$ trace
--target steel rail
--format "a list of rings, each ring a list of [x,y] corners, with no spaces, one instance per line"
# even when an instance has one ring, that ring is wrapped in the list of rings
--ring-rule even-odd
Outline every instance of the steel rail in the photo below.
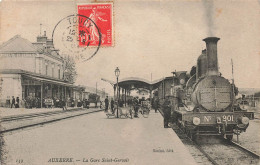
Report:
[[[259,159],[260,156],[256,153],[248,149],[233,141],[224,140],[224,143],[229,144],[232,147],[240,149],[242,152],[246,152],[250,155],[258,159]],[[198,150],[206,156],[211,163],[215,165],[219,165],[220,164],[216,162],[213,157],[211,157],[208,153],[204,151],[198,143],[194,141],[188,136],[184,133],[183,130],[178,127],[177,128],[185,135],[186,135],[186,138],[190,140]],[[223,144],[223,143],[220,143],[220,145]]]
[[[258,158],[259,159],[260,159],[260,155],[258,155],[258,154],[254,152],[249,149],[248,149],[233,141],[226,141],[229,143],[233,146],[237,147],[239,149],[248,153],[254,157]]]
[[[185,132],[176,125],[175,129],[172,125],[172,127],[173,131],[178,130],[185,136],[185,138],[189,140],[189,142],[190,142],[203,154],[204,154],[205,157],[214,165],[219,165],[213,158],[202,149],[199,145],[199,144],[194,141],[188,136],[187,135]],[[161,113],[162,116],[162,112],[159,110]],[[178,135],[177,132],[176,134]]]
[[[25,119],[32,118],[36,117],[45,116],[56,114],[66,113],[78,111],[83,111],[86,109],[82,109],[79,108],[75,109],[63,111],[62,110],[60,111],[53,111],[52,113],[52,111],[40,113],[34,113],[22,115],[12,116],[8,116],[1,118],[0,117],[0,122],[4,122],[16,120]]]
[[[215,165],[219,165],[214,159],[201,148],[200,145],[193,141],[195,144],[195,145],[200,151],[201,152],[206,156],[211,163]],[[189,139],[191,140],[190,137]]]
[[[188,139],[203,155],[204,153],[204,155],[211,163],[215,165],[219,165],[220,164],[216,162],[213,157],[212,157],[202,149],[200,145],[189,137],[185,132],[176,125],[175,129],[172,125],[172,127],[173,131],[178,130],[184,135],[185,135],[186,139]],[[252,156],[258,159],[259,159],[260,156],[256,153],[248,149],[233,141],[231,141],[225,140],[226,144],[227,142],[233,147],[239,148],[239,149],[248,153]],[[159,111],[163,117],[163,111],[162,113],[160,109]]]
[[[201,148],[199,144],[194,141],[188,136],[186,135],[184,131],[177,126],[177,127],[182,133],[183,134],[184,134],[187,139],[191,142],[192,142],[192,143],[200,152],[204,154],[204,157],[205,155],[207,159],[214,165],[219,165],[214,159]],[[173,130],[175,129],[173,128],[172,128]]]
[[[102,109],[98,109],[100,110],[90,111],[88,112],[75,115],[69,116],[64,117],[60,118],[47,121],[36,123],[23,126],[9,129],[4,130],[0,130],[0,134],[3,134],[9,132],[16,131],[22,129],[36,126],[40,125],[44,125],[50,123],[56,122],[62,120],[71,118],[84,115],[87,114],[98,112],[103,111]]]
[[[54,112],[47,112],[35,114],[30,114],[15,116],[9,117],[5,117],[0,119],[0,122],[4,122],[17,120],[24,119],[33,118],[35,117],[46,116],[54,114],[59,114],[63,112],[59,111],[56,111]]]

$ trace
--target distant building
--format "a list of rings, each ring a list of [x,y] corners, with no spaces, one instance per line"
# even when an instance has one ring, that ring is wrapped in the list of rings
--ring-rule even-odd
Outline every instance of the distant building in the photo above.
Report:
[[[64,80],[64,63],[63,59],[59,54],[58,50],[55,50],[52,39],[48,39],[45,32],[43,36],[38,36],[36,42],[32,43],[26,39],[22,38],[19,34],[15,36],[0,46],[0,106],[5,106],[7,100],[11,98],[12,96],[20,98],[22,107],[27,97],[35,98],[39,98],[42,100],[45,98],[51,98],[66,99],[71,98],[78,99],[82,99],[83,95],[84,87],[77,86]],[[42,107],[42,101],[41,104]]]

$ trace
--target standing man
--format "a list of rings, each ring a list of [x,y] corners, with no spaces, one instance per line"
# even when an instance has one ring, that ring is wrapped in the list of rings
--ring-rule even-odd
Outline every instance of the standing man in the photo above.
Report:
[[[13,95],[12,97],[11,108],[13,108],[13,105],[15,109],[15,99]]]
[[[95,101],[95,108],[97,108],[98,96],[96,94]]]
[[[138,117],[138,107],[139,101],[137,96],[136,98],[134,98],[133,103],[134,109],[134,113],[135,111],[134,117]]]
[[[17,97],[16,100],[15,108],[19,108],[19,97]]]
[[[106,96],[105,103],[105,112],[109,111],[108,110],[109,103],[108,96]]]
[[[62,108],[63,110],[67,110],[66,101],[67,100],[62,98],[61,102]]]
[[[157,97],[154,101],[154,106],[155,112],[156,114],[159,107],[159,99]]]
[[[163,104],[163,108],[164,120],[164,128],[169,128],[169,126],[168,126],[171,114],[171,103],[169,99],[169,96],[166,96],[166,98]]]
[[[111,98],[111,104],[110,102],[111,105],[111,109],[113,115],[114,113],[114,102],[113,98]]]
[[[89,109],[90,103],[88,99],[86,99],[86,108]]]

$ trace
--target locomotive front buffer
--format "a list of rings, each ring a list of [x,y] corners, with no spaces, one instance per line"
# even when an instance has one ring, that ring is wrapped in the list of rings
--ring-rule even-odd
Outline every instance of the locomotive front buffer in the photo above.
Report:
[[[249,125],[249,120],[253,120],[254,118],[254,113],[252,112],[204,112],[196,113],[192,112],[188,113],[181,113],[181,111],[179,111],[178,116],[182,118],[180,125],[193,135],[220,135],[225,137],[230,140],[233,138],[233,134],[240,135],[241,132],[245,132],[247,128]]]

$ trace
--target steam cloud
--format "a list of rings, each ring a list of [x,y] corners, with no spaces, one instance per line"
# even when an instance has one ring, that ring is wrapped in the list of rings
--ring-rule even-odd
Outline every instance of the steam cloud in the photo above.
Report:
[[[210,37],[214,36],[216,27],[215,28],[214,15],[214,1],[212,0],[202,0],[203,6],[205,10],[205,17],[207,25],[208,34],[206,34]]]

